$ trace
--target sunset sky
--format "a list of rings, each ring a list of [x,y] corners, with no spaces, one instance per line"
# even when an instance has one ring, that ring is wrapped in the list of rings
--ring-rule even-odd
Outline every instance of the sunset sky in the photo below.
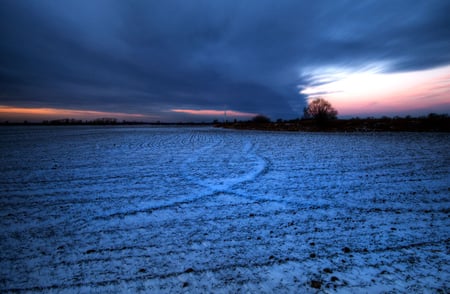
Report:
[[[330,101],[339,112],[339,117],[397,115],[425,115],[431,112],[450,114],[450,0],[298,1],[237,1],[231,0],[203,1],[41,0],[1,0],[0,5],[0,121],[28,120],[39,121],[47,119],[72,118],[89,119],[104,117],[141,121],[205,121],[223,118],[225,111],[228,118],[247,119],[259,113],[275,119],[290,119],[299,117],[308,100],[321,97]]]

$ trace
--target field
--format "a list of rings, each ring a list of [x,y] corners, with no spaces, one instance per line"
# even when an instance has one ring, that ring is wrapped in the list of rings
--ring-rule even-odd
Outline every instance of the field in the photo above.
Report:
[[[414,292],[448,293],[450,288],[450,133],[299,133],[240,131],[209,128],[60,126],[62,127],[0,127],[0,292],[123,292],[286,293],[343,292],[347,293]]]

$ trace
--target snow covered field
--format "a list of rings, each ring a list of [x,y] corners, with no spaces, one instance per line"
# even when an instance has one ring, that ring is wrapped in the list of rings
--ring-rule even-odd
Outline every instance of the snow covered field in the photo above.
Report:
[[[450,287],[450,134],[383,133],[368,134],[275,133],[226,130],[207,128],[102,127],[1,127],[0,135],[0,292],[20,291],[37,292],[131,292],[300,293],[304,292],[397,293],[449,293]]]

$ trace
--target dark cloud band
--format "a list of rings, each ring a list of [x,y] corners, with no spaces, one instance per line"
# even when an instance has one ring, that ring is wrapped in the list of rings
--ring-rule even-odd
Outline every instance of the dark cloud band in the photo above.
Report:
[[[219,109],[228,108],[236,111],[266,114],[275,117],[291,118],[300,114],[305,102],[305,96],[298,94],[297,86],[316,82],[302,75],[303,69],[332,65],[349,67],[382,62],[389,65],[383,70],[392,72],[426,69],[450,64],[450,2],[445,0],[417,1],[385,1],[379,0],[359,2],[329,1],[200,1],[195,3],[184,1],[23,1],[5,0],[0,2],[0,26],[1,34],[0,55],[0,105],[65,107],[69,105],[79,109],[93,109],[103,111],[145,111],[152,114],[174,108],[205,109]]]

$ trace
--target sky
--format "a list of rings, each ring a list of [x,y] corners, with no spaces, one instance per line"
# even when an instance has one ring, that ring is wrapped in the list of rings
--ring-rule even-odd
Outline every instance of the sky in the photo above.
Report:
[[[219,119],[247,119],[260,113],[274,119],[290,119],[300,117],[309,100],[319,97],[327,99],[339,112],[338,117],[397,115],[425,115],[431,112],[450,114],[450,0],[297,1],[235,0],[194,1],[108,0],[0,0],[0,121],[72,118],[88,119],[103,117],[140,121],[204,121]]]

